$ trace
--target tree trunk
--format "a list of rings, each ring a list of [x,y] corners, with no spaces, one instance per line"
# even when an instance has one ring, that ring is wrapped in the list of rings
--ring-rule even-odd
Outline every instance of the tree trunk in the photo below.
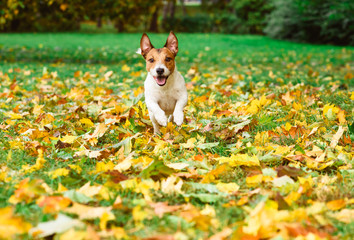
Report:
[[[175,16],[176,4],[176,0],[172,0],[171,2],[170,15],[170,16],[173,20]]]
[[[166,2],[166,3],[163,8],[163,22],[166,22],[167,17],[168,19],[168,14],[170,6],[170,1]]]
[[[183,14],[183,16],[186,16],[187,14],[186,8],[184,2],[184,0],[180,0],[181,5]]]
[[[115,28],[119,31],[117,32],[124,32],[125,28],[124,23],[123,21],[117,20],[115,24]]]
[[[102,27],[102,16],[98,16],[97,21],[97,28],[101,29]]]
[[[160,8],[156,7],[152,15],[150,23],[149,30],[151,32],[158,32],[158,17],[159,9]]]

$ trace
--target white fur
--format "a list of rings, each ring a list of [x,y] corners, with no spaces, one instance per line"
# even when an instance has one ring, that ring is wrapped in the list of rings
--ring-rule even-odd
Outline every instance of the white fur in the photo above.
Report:
[[[152,75],[156,73],[156,66],[155,68],[155,73],[152,69],[148,74],[144,84],[145,90],[145,100],[154,129],[154,133],[159,133],[160,126],[166,126],[168,119],[172,121],[171,116],[173,117],[173,121],[179,126],[183,123],[184,117],[183,110],[187,103],[188,97],[184,79],[182,75],[177,71],[176,66],[174,71],[170,74],[165,85],[160,87],[156,82]],[[165,70],[165,74],[169,74]]]
[[[170,75],[170,71],[169,70],[163,63],[159,62],[154,66],[156,67],[152,68],[151,67],[150,73],[152,76],[157,77],[158,75],[156,71],[156,69],[160,68],[164,69],[164,71],[163,76],[167,76]]]

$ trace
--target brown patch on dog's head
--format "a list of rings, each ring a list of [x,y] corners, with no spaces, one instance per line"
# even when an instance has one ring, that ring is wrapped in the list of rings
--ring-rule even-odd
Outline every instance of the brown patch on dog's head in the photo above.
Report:
[[[165,47],[164,48],[158,49],[153,48],[153,49],[148,52],[145,58],[146,58],[146,68],[149,73],[151,69],[156,68],[156,64],[161,64],[165,65],[168,70],[172,73],[174,71],[175,65],[175,56],[170,50]]]

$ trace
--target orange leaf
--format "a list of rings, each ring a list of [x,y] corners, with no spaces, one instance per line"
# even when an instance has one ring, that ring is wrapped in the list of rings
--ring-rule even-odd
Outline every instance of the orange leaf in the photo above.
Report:
[[[337,199],[339,200],[334,200],[329,202],[326,204],[329,209],[335,211],[340,209],[344,207],[346,204],[345,200],[341,199]]]

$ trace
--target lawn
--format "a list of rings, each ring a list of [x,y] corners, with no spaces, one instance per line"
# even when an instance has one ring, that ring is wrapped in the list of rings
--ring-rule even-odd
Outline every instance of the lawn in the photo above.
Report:
[[[0,34],[0,41],[0,170],[0,238],[9,239],[43,238],[54,235],[56,239],[214,239],[351,239],[354,232],[353,216],[354,102],[354,48],[302,44],[273,40],[260,36],[217,35],[209,34],[177,34],[180,43],[177,61],[179,71],[185,76],[189,97],[184,124],[180,128],[170,123],[159,136],[155,135],[144,103],[143,84],[146,74],[143,58],[135,53],[142,34],[61,34]],[[151,41],[157,47],[162,47],[168,34],[151,34]]]

